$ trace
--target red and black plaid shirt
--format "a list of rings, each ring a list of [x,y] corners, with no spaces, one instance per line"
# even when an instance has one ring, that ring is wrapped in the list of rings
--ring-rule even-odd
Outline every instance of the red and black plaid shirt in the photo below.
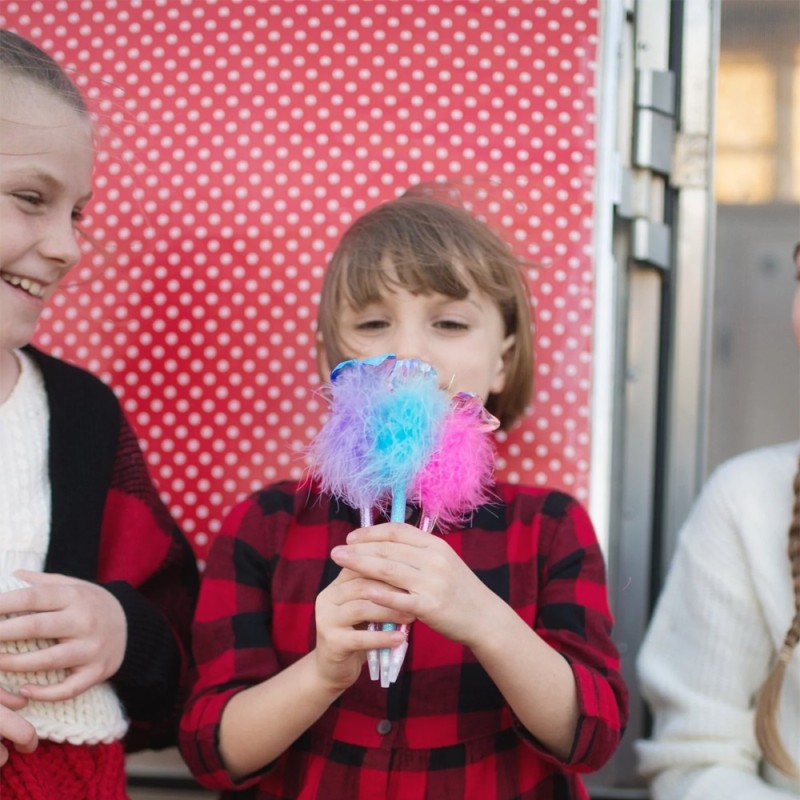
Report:
[[[364,673],[307,732],[265,770],[236,783],[227,772],[218,748],[219,723],[225,704],[238,691],[267,679],[311,650],[315,641],[314,605],[316,596],[339,573],[328,552],[358,526],[358,512],[318,494],[314,487],[285,482],[255,494],[234,508],[213,544],[203,580],[192,636],[198,677],[182,720],[180,746],[192,771],[204,785],[224,789],[224,798],[347,798],[351,800],[398,798],[556,799],[589,798],[577,774],[597,769],[614,753],[627,718],[627,696],[611,636],[604,563],[591,522],[579,502],[560,492],[498,484],[498,502],[480,507],[469,527],[447,534],[447,541],[477,575],[571,663],[578,691],[580,717],[571,754],[565,762],[539,745],[515,718],[503,697],[470,651],[418,622],[412,627],[406,659],[397,682],[386,690]]]

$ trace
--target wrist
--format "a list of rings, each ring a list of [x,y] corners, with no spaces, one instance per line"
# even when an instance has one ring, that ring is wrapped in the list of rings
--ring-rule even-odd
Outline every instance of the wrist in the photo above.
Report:
[[[309,688],[330,704],[340,697],[357,680],[361,669],[354,669],[348,664],[337,664],[332,668],[331,662],[326,660],[316,648],[309,654],[312,668],[310,678],[312,684]]]
[[[469,637],[463,642],[477,657],[482,652],[490,652],[500,648],[509,624],[514,622],[514,618],[518,619],[516,612],[495,593],[487,590],[486,597],[472,616],[469,628]]]

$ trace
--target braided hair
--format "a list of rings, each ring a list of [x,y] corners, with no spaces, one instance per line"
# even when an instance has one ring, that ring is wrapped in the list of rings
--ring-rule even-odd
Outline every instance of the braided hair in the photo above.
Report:
[[[781,647],[775,658],[771,669],[758,695],[756,708],[755,725],[756,738],[766,761],[789,777],[800,778],[800,771],[786,750],[777,729],[777,714],[781,690],[787,668],[800,639],[800,463],[793,482],[794,500],[792,518],[788,535],[788,550],[794,593],[794,615]]]

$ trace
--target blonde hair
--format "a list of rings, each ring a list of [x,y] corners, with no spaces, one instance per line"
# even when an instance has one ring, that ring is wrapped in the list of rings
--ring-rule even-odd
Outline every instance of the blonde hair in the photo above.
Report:
[[[507,244],[488,227],[463,209],[429,197],[408,194],[378,206],[357,219],[344,234],[333,254],[324,278],[318,314],[318,326],[329,364],[333,365],[349,357],[342,345],[338,324],[342,307],[360,308],[378,300],[387,292],[401,287],[413,294],[440,294],[459,299],[466,297],[472,285],[496,304],[504,323],[506,336],[515,335],[515,340],[506,355],[506,380],[502,393],[489,396],[486,405],[506,429],[523,414],[532,392],[533,362],[531,303],[527,280],[517,259]]]
[[[800,639],[800,463],[793,482],[794,500],[792,520],[789,529],[788,551],[794,590],[794,616],[781,648],[777,654],[769,674],[758,695],[756,708],[755,725],[756,738],[766,761],[789,777],[800,778],[800,772],[796,764],[786,750],[777,729],[777,715],[780,696],[787,668]]]
[[[83,95],[67,74],[54,59],[27,39],[7,29],[0,29],[0,71],[12,75],[31,81],[60,97],[83,116],[89,118],[89,111]]]

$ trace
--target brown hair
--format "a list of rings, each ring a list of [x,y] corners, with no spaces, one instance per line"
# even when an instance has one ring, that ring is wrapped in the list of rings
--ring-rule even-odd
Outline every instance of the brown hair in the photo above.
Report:
[[[89,116],[89,111],[84,97],[66,73],[51,56],[26,39],[7,29],[0,29],[0,71],[31,81],[59,96],[82,115]]]
[[[345,305],[359,308],[376,301],[385,293],[400,286],[413,294],[440,294],[458,299],[466,297],[472,284],[496,304],[504,322],[506,336],[515,335],[514,343],[506,354],[506,382],[502,392],[487,399],[487,409],[499,419],[503,428],[507,428],[523,414],[532,392],[533,364],[531,305],[528,283],[519,262],[505,242],[488,227],[465,210],[429,197],[408,194],[379,205],[355,221],[343,236],[334,252],[325,275],[318,314],[318,326],[329,363],[333,365],[349,357],[343,350],[338,328],[338,315]]]
[[[800,778],[800,772],[782,743],[777,728],[777,713],[782,686],[787,668],[800,639],[800,463],[793,482],[794,500],[792,520],[789,529],[788,551],[794,592],[794,616],[781,648],[777,654],[770,672],[759,693],[756,706],[755,729],[757,740],[766,761],[788,776]]]

